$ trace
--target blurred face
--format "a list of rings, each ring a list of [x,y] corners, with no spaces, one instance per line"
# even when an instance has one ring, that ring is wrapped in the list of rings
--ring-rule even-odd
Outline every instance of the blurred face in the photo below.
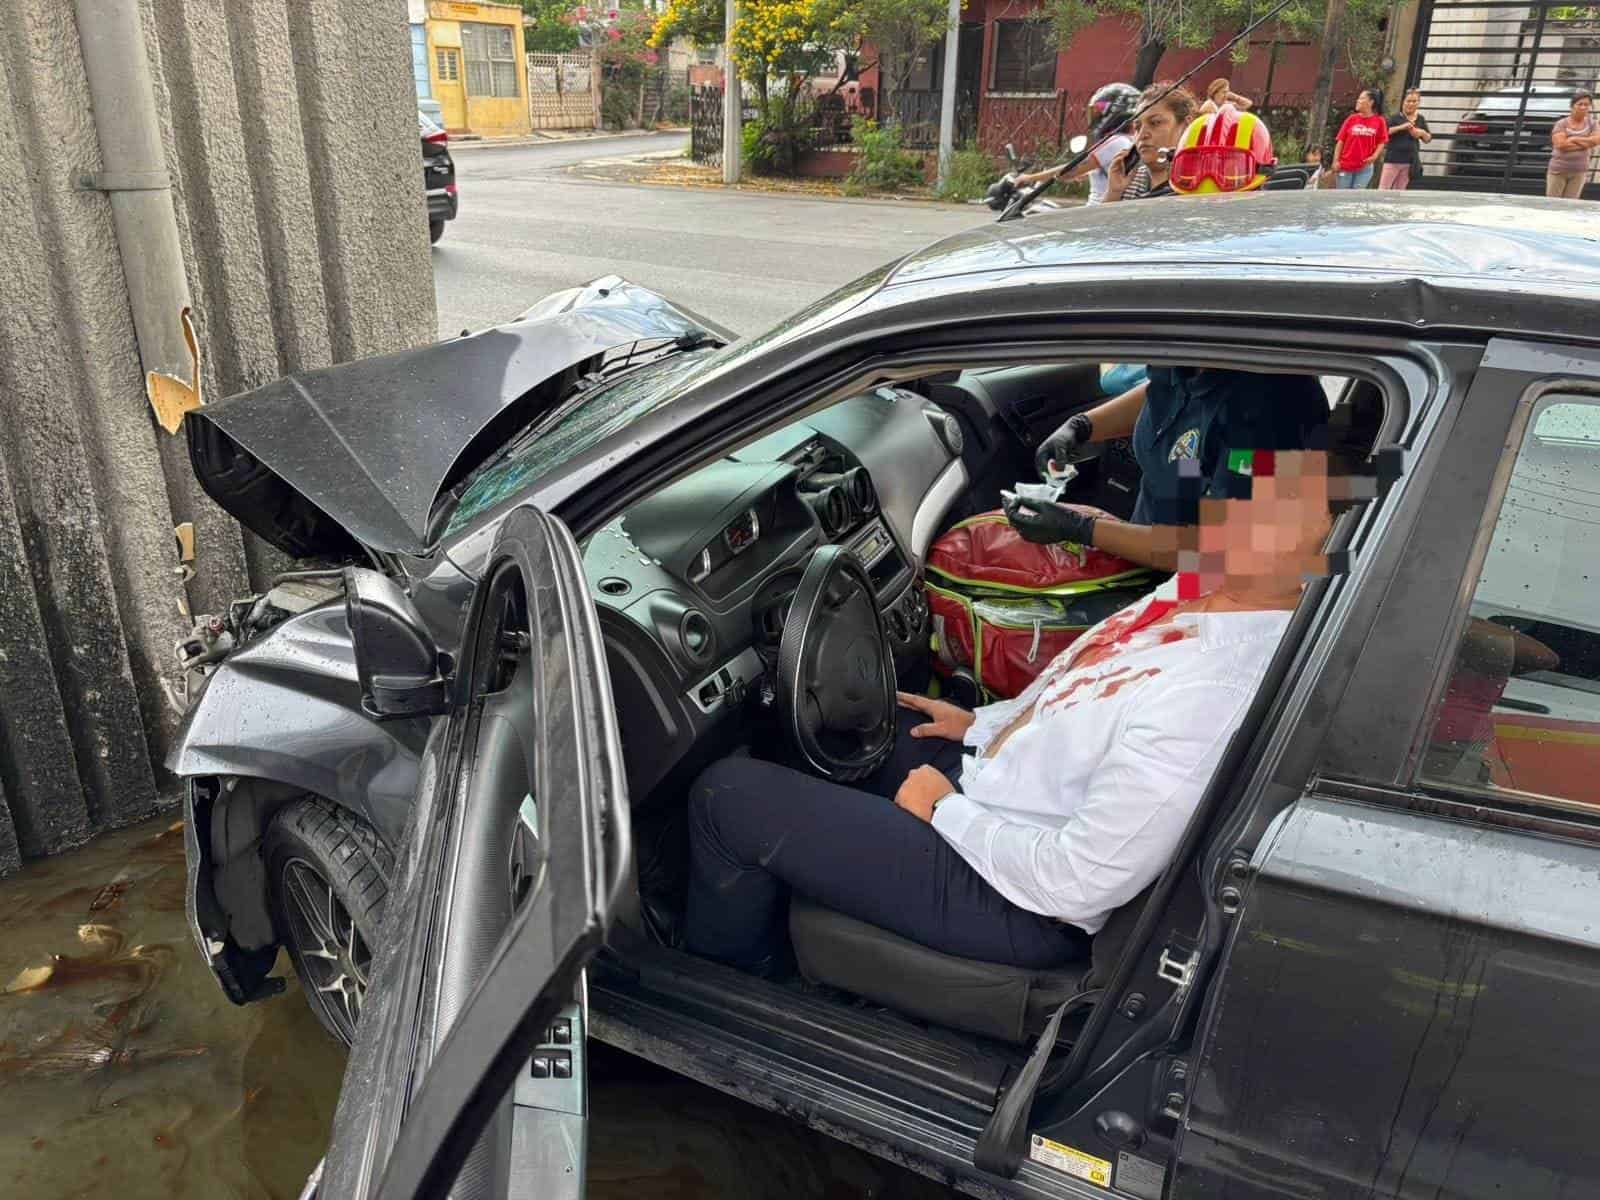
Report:
[[[1586,122],[1592,111],[1593,102],[1588,96],[1576,99],[1572,106],[1571,113],[1574,120],[1580,124]]]
[[[1408,117],[1414,117],[1419,109],[1420,103],[1420,96],[1416,94],[1410,94],[1405,99],[1403,103],[1403,112]]]
[[[1136,122],[1135,141],[1141,160],[1148,166],[1154,167],[1158,165],[1158,152],[1162,149],[1174,149],[1181,135],[1182,128],[1171,109],[1162,103],[1144,113]]]
[[[1199,505],[1199,525],[1181,530],[1178,570],[1197,574],[1202,594],[1220,588],[1289,588],[1330,571],[1324,548],[1334,521],[1329,511],[1330,499],[1352,499],[1369,492],[1371,480],[1329,478],[1327,454],[1319,451],[1246,452],[1229,456],[1242,469],[1232,478],[1229,498],[1203,498]]]
[[[1373,110],[1373,98],[1370,92],[1365,90],[1358,94],[1356,105],[1356,111],[1363,115],[1370,115]]]

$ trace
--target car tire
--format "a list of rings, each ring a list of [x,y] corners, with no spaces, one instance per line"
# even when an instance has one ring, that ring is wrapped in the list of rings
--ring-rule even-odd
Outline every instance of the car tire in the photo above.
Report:
[[[291,958],[309,1006],[325,1029],[344,1044],[351,1045],[365,998],[376,940],[393,870],[393,858],[372,827],[353,814],[321,798],[308,796],[290,803],[273,817],[262,840],[274,926]]]
[[[441,238],[445,228],[445,221],[441,219],[439,220],[431,220],[429,223],[429,230],[430,244],[437,243]]]

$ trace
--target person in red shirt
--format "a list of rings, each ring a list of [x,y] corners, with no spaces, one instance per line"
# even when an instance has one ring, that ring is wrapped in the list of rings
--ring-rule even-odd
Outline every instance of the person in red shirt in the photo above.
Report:
[[[1348,116],[1341,127],[1336,141],[1335,156],[1337,172],[1337,187],[1341,189],[1364,189],[1369,187],[1377,161],[1388,139],[1388,126],[1382,115],[1377,112],[1376,98],[1370,89],[1364,89],[1357,97],[1355,112]]]

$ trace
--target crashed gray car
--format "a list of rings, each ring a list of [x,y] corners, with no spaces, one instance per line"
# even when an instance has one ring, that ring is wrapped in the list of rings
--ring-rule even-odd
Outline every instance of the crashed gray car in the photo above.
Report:
[[[1288,193],[1068,210],[965,233],[887,266],[745,341],[620,278],[557,295],[505,327],[284,380],[194,413],[187,428],[195,468],[212,497],[304,567],[201,627],[191,653],[195,702],[170,764],[187,782],[190,909],[196,944],[235,1003],[272,997],[274,954],[285,945],[320,1020],[353,1046],[318,1194],[328,1197],[578,1195],[584,1190],[585,1042],[591,1035],[983,1197],[1572,1196],[1600,1191],[1600,1154],[1586,1120],[1600,964],[1600,619],[1593,599],[1600,574],[1600,246],[1580,205],[1464,196]],[[873,595],[878,651],[905,688],[926,683],[934,651],[922,570],[934,538],[1032,472],[1033,448],[1068,415],[1099,401],[1102,364],[1182,364],[1322,375],[1345,447],[1397,462],[1398,480],[1334,528],[1349,571],[1309,584],[1264,682],[1164,873],[1095,937],[1092,962],[1038,972],[942,955],[796,895],[788,921],[801,975],[762,980],[687,954],[680,941],[686,782],[720,754],[779,752],[798,683],[777,661],[789,596],[808,573],[854,562]],[[1470,737],[1446,730],[1474,621],[1550,647],[1538,670],[1498,679]],[[1127,446],[1114,444],[1074,482],[1078,499],[1126,513],[1139,478]]]

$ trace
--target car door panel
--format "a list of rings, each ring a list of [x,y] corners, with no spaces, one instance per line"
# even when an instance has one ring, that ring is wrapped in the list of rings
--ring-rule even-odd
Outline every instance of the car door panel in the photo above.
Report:
[[[1579,1115],[1600,1079],[1600,1060],[1588,1053],[1600,984],[1600,848],[1363,804],[1347,798],[1312,796],[1286,811],[1257,854],[1250,894],[1239,916],[1225,975],[1212,995],[1210,1025],[1188,1114],[1173,1193],[1177,1197],[1370,1196],[1487,1198],[1587,1195],[1600,1179],[1600,1150]]]
[[[1459,387],[1416,429],[1401,501],[1413,519],[1385,535],[1376,550],[1384,572],[1369,615],[1340,636],[1354,654],[1350,679],[1328,695],[1320,721],[1300,721],[1291,738],[1306,747],[1310,781],[1252,812],[1248,860],[1229,874],[1232,907],[1226,952],[1208,991],[1171,1197],[1260,1196],[1486,1198],[1590,1195],[1600,1191],[1600,1154],[1581,1117],[1600,1070],[1589,1050],[1600,975],[1600,829],[1581,805],[1556,799],[1549,814],[1527,797],[1485,795],[1488,778],[1461,774],[1448,786],[1412,782],[1427,773],[1435,723],[1471,614],[1492,621],[1501,613],[1478,605],[1486,550],[1504,531],[1497,525],[1531,408],[1542,389],[1586,391],[1571,380],[1600,377],[1600,354],[1492,340],[1464,395]],[[1529,540],[1555,570],[1570,565],[1557,539]],[[1493,718],[1497,733],[1536,714],[1502,705]],[[1513,571],[1505,584],[1525,601],[1541,590]],[[1508,688],[1512,702],[1539,700]]]
[[[402,897],[386,930],[373,981],[378,1020],[362,1022],[347,1072],[320,1195],[366,1197],[472,1196],[577,1194],[582,1187],[584,1010],[579,1002],[582,968],[603,941],[606,921],[628,867],[626,797],[621,754],[598,627],[575,543],[560,523],[527,506],[508,516],[472,606],[450,716],[435,732],[414,828],[401,855]]]

